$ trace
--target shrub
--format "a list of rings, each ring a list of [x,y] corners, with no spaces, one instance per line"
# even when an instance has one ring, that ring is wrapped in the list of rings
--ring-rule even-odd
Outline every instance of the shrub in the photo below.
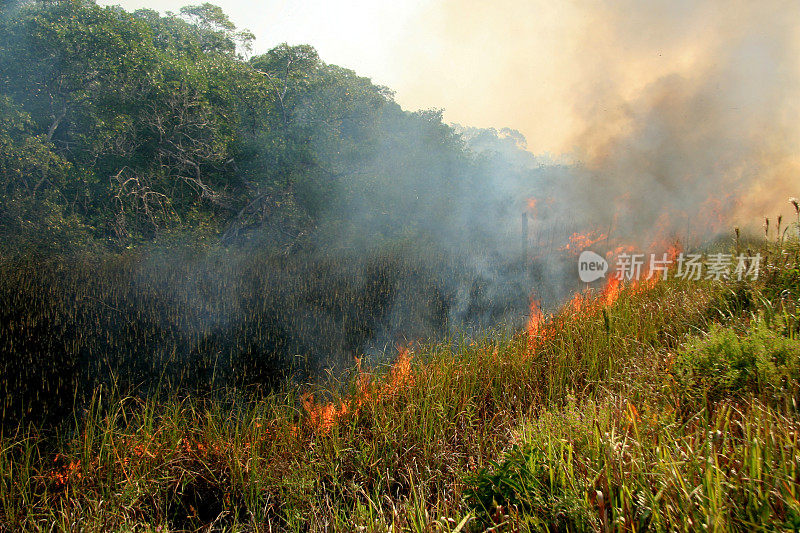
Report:
[[[782,393],[796,389],[800,373],[800,341],[786,338],[771,330],[762,321],[758,321],[742,334],[729,327],[713,326],[706,336],[689,343],[679,351],[673,365],[672,372],[676,383],[679,403],[693,410],[701,400],[710,406],[723,399],[742,399],[746,393],[762,396],[764,400],[774,399]]]
[[[541,446],[534,443],[528,443],[522,446],[514,446],[502,462],[492,462],[489,467],[480,470],[467,481],[468,487],[465,492],[468,504],[478,512],[478,516],[485,524],[502,522],[509,513],[533,530],[560,531],[574,531],[586,528],[592,523],[585,497],[587,491],[582,478],[574,476],[572,459],[573,453],[570,445],[563,442],[559,445]]]

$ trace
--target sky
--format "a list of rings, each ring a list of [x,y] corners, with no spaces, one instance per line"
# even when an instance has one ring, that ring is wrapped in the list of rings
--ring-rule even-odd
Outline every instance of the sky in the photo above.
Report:
[[[423,17],[430,0],[405,0],[399,1],[377,0],[266,0],[258,3],[240,0],[211,0],[224,10],[238,28],[251,30],[256,36],[254,54],[262,53],[283,42],[291,44],[312,44],[318,51],[323,61],[349,68],[379,84],[396,88],[403,83],[405,75],[402,64],[406,39],[416,33],[415,28]],[[143,8],[177,12],[186,4],[200,4],[202,0],[99,0],[100,5],[120,5],[128,11]],[[412,97],[409,103],[416,108],[437,107],[436,103],[415,102]]]

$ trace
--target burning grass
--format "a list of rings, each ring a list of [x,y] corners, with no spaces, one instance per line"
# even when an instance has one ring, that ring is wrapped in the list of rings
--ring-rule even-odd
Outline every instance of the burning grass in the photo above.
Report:
[[[798,516],[797,376],[788,361],[795,352],[800,322],[795,272],[798,256],[774,255],[760,283],[654,282],[637,285],[613,283],[600,292],[580,294],[550,317],[540,313],[523,334],[400,348],[394,364],[370,373],[355,367],[351,379],[326,396],[291,387],[255,400],[232,390],[214,401],[193,397],[133,399],[98,389],[88,408],[53,435],[25,425],[3,435],[0,451],[0,523],[10,530],[174,531],[471,530],[583,530],[792,529]],[[711,383],[718,374],[706,364],[725,342],[764,348],[751,374]]]

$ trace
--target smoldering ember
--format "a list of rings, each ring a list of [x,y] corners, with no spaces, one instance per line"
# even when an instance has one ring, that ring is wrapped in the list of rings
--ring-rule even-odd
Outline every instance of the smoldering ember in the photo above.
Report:
[[[800,151],[800,10],[792,0],[667,2],[418,0],[414,2],[268,1],[258,7],[236,0],[192,5],[144,0],[9,0],[0,6],[0,531],[158,532],[176,531],[800,531]]]

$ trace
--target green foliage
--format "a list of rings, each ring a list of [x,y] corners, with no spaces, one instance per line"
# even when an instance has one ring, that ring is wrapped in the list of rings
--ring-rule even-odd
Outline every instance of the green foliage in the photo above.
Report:
[[[236,29],[220,7],[205,3],[166,14],[98,6],[89,0],[2,3],[0,25],[0,332],[3,420],[31,422],[36,416],[75,414],[54,432],[23,424],[0,431],[0,530],[114,530],[259,529],[463,530],[476,512],[483,524],[531,530],[796,530],[800,524],[796,395],[800,377],[797,246],[791,235],[770,247],[762,281],[727,285],[674,282],[637,290],[625,288],[616,303],[566,307],[547,319],[538,333],[418,347],[411,381],[377,401],[369,392],[392,379],[380,370],[316,387],[318,402],[347,393],[352,409],[326,433],[315,426],[305,387],[282,382],[309,353],[328,363],[333,352],[345,367],[375,337],[388,322],[419,339],[447,329],[453,295],[435,275],[458,276],[458,268],[418,249],[431,241],[480,247],[480,236],[461,234],[463,212],[477,219],[509,206],[492,205],[492,170],[521,178],[521,137],[513,131],[457,131],[443,123],[440,111],[405,112],[388,91],[351,71],[322,62],[313,47],[284,45],[246,60],[253,35]],[[146,386],[183,387],[190,381],[196,391],[221,383],[232,386],[229,397],[154,395],[144,400],[106,397],[108,383],[120,394]],[[149,245],[162,252],[49,257],[41,252]],[[249,241],[261,252],[243,256],[218,244]],[[475,137],[476,155],[465,150],[460,133]],[[262,399],[243,394],[252,389],[275,392]],[[408,259],[409,241],[420,255]]]
[[[545,531],[590,531],[592,520],[586,496],[588,488],[573,476],[572,447],[568,444],[543,448],[531,443],[520,446],[514,446],[500,463],[494,462],[468,478],[465,494],[468,505],[478,510],[484,524],[498,523],[510,514],[515,515],[519,521],[519,527]]]
[[[84,229],[80,221],[69,213],[68,201],[63,194],[68,182],[68,176],[73,170],[71,164],[53,151],[53,146],[44,135],[35,135],[30,116],[15,105],[6,97],[0,97],[0,194],[4,201],[0,205],[0,237],[6,246],[17,247],[24,243],[32,244],[40,250],[61,249],[75,244]]]
[[[585,302],[580,313],[569,306],[547,320],[533,339],[524,334],[415,346],[409,378],[401,388],[383,366],[368,372],[363,367],[314,387],[290,386],[266,397],[245,395],[240,387],[215,396],[154,395],[143,399],[116,396],[104,386],[93,390],[93,400],[51,435],[31,426],[0,432],[0,524],[11,530],[36,530],[41,523],[64,528],[79,522],[86,531],[195,529],[317,531],[332,530],[476,530],[485,526],[524,531],[742,531],[796,530],[800,522],[798,467],[800,463],[800,428],[792,401],[777,402],[746,383],[736,398],[686,411],[669,396],[677,365],[668,354],[685,351],[692,358],[717,360],[745,346],[772,357],[763,374],[771,379],[796,363],[796,352],[781,351],[788,338],[761,330],[781,325],[766,321],[733,338],[720,328],[703,341],[696,332],[709,330],[709,315],[738,328],[770,303],[755,296],[751,310],[734,315],[706,312],[725,289],[711,283],[663,282],[647,290],[626,287],[612,305]],[[0,340],[51,342],[36,354],[62,349],[70,331],[58,306],[69,307],[87,333],[99,321],[114,321],[117,326],[78,343],[117,343],[139,330],[142,347],[165,332],[214,353],[225,346],[219,336],[249,340],[266,335],[260,305],[343,311],[351,327],[320,319],[320,331],[302,331],[332,338],[344,328],[355,339],[362,335],[360,305],[345,309],[330,293],[369,294],[367,306],[380,306],[379,297],[393,290],[391,280],[380,278],[381,262],[364,266],[372,282],[349,289],[347,282],[309,279],[300,302],[263,293],[254,279],[218,284],[213,277],[232,267],[229,256],[205,267],[192,256],[178,256],[174,250],[153,258],[156,265],[170,257],[183,266],[165,277],[163,269],[133,271],[147,290],[125,288],[131,272],[122,257],[98,270],[97,264],[41,270],[53,279],[37,286],[27,271],[0,277],[4,291],[28,302],[23,319],[3,317]],[[238,308],[251,310],[236,319],[248,335],[237,336],[238,328],[198,328],[179,317],[207,325]],[[351,407],[326,431],[315,424],[315,409],[326,405]],[[269,277],[288,264],[251,259],[234,269]],[[119,279],[85,282],[99,271],[119,273]],[[54,297],[53,288],[72,284],[70,299]],[[721,363],[692,367],[715,378]],[[95,284],[115,287],[111,295],[96,290]],[[236,305],[239,291],[254,300]],[[158,323],[170,326],[161,330],[141,328]],[[41,325],[54,336],[35,335]],[[172,291],[173,299],[159,297],[159,291]],[[105,351],[112,360],[119,344]]]
[[[58,181],[50,179],[53,198],[27,197],[29,211],[49,210],[55,201],[63,207],[52,215],[65,221],[50,226],[80,228],[63,241],[85,240],[129,246],[199,229],[202,234],[216,233],[225,243],[281,234],[294,244],[303,244],[322,227],[326,232],[318,240],[335,238],[344,246],[382,245],[421,233],[454,209],[444,191],[452,189],[454,176],[476,176],[474,162],[438,112],[405,113],[393,100],[391,92],[348,70],[323,63],[312,47],[283,45],[246,61],[242,55],[251,45],[253,35],[236,29],[221,8],[204,2],[164,16],[152,10],[125,11],[117,7],[101,7],[88,0],[63,1],[23,3],[0,17],[0,97],[26,117],[29,140],[23,159],[48,167],[55,157],[66,165]],[[31,164],[3,170],[5,180],[39,181]],[[16,227],[7,222],[4,233],[15,233]],[[45,223],[33,218],[30,226]]]
[[[322,374],[324,369],[346,367],[381,330],[400,293],[410,299],[405,316],[394,319],[391,326],[419,338],[441,336],[447,331],[447,297],[432,281],[426,265],[415,264],[400,253],[384,253],[364,261],[345,257],[335,258],[217,249],[211,252],[179,246],[146,254],[129,253],[52,257],[32,254],[0,259],[0,353],[0,427],[11,420],[42,418],[53,422],[87,398],[97,385],[114,383],[122,393],[147,393],[170,387],[194,393],[225,386],[271,391],[290,379],[298,381]]]
[[[517,435],[521,442],[486,472],[470,477],[466,494],[481,496],[468,501],[478,512],[488,505],[491,513],[482,515],[486,523],[521,531],[786,531],[795,530],[800,524],[800,506],[796,498],[798,487],[796,472],[800,451],[795,433],[798,428],[797,417],[753,403],[739,409],[723,402],[712,417],[702,418],[703,412],[694,413],[694,424],[679,424],[655,403],[641,404],[638,409],[629,403],[619,404],[610,399],[606,402],[571,403],[560,409],[543,411],[521,425]]]
[[[766,296],[772,299],[778,298],[791,301],[800,302],[800,261],[795,261],[795,263],[784,268],[777,269],[769,272],[765,281],[765,292]]]
[[[763,321],[757,321],[740,335],[733,327],[713,326],[706,336],[689,343],[678,352],[673,367],[673,373],[678,386],[679,397],[693,409],[698,401],[712,405],[724,399],[740,399],[754,395],[768,400],[781,393],[793,394],[797,392],[798,380],[800,376],[800,340],[789,339],[768,328]]]
[[[117,9],[99,7],[87,2],[28,3],[0,21],[0,92],[29,114],[31,133],[48,145],[52,151],[72,166],[52,188],[69,206],[66,215],[75,216],[95,229],[95,235],[103,237],[113,233],[120,239],[153,235],[153,230],[176,221],[200,199],[219,204],[216,187],[220,186],[220,172],[237,124],[231,84],[241,78],[232,75],[231,67],[211,53],[201,61],[190,61],[187,55],[160,52],[153,43],[151,29],[144,21]]]

